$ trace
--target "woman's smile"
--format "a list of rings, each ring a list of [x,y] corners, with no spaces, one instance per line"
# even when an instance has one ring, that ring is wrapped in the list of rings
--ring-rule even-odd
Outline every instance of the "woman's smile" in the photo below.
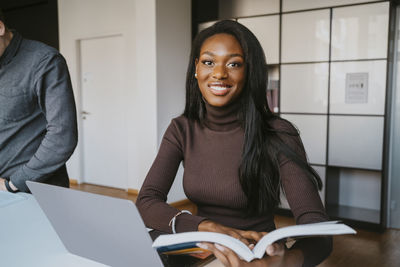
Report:
[[[213,94],[217,96],[223,96],[227,95],[232,87],[231,85],[225,83],[219,82],[210,82],[208,86]]]

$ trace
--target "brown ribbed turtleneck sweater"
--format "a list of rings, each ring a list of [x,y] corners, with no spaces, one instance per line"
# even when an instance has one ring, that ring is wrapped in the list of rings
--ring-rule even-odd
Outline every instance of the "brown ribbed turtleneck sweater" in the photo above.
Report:
[[[173,119],[165,133],[157,156],[149,172],[141,189],[136,203],[145,223],[149,227],[165,232],[171,233],[171,228],[168,224],[172,217],[179,211],[166,203],[167,195],[174,180],[179,165],[183,160],[184,170],[183,185],[185,194],[198,208],[198,215],[183,214],[177,217],[176,224],[177,232],[197,231],[199,223],[206,218],[227,226],[239,229],[269,232],[275,228],[273,217],[273,211],[260,216],[250,217],[246,216],[245,209],[247,205],[247,199],[240,185],[238,171],[241,159],[244,136],[244,132],[237,117],[239,104],[235,103],[225,107],[214,107],[206,104],[206,118],[204,126],[183,116]],[[284,190],[297,224],[325,221],[327,217],[317,191],[315,187],[303,171],[293,162],[281,156],[280,161],[280,172]],[[329,254],[331,249],[331,238],[312,238],[299,241],[294,245],[304,251],[307,266],[317,264]],[[282,136],[283,140],[294,149],[305,157],[304,149],[299,138],[291,136]],[[282,120],[275,120],[272,124],[277,128],[289,131],[295,131],[291,125]]]

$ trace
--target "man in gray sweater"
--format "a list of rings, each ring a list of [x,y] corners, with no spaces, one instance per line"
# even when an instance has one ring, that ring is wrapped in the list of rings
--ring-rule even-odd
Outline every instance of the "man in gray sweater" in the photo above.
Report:
[[[25,182],[30,180],[67,187],[69,186],[69,180],[65,164],[75,149],[77,142],[77,133],[76,110],[70,78],[65,60],[57,50],[39,42],[24,39],[17,32],[7,29],[4,18],[0,9],[0,191],[19,192],[29,192]]]

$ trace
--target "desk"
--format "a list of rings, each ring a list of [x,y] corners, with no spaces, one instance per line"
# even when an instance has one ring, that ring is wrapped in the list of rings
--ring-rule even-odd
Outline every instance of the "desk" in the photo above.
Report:
[[[0,236],[1,266],[17,266],[48,267],[61,266],[63,267],[78,266],[99,267],[104,265],[82,257],[74,255],[68,252],[64,246],[34,198],[32,195],[23,193],[14,194],[7,192],[0,191],[0,223],[1,227]]]

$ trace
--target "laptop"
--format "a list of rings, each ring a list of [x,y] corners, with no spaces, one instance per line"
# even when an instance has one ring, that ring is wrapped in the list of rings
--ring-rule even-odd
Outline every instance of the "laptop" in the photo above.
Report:
[[[156,250],[152,248],[152,241],[135,205],[132,201],[104,196],[36,182],[28,181],[26,183],[66,248],[70,253],[111,266],[164,266]]]

